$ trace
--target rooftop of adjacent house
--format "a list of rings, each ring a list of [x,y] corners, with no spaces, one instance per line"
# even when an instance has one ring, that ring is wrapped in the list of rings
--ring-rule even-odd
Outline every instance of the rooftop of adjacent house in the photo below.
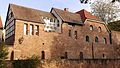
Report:
[[[85,21],[85,19],[89,19],[99,21],[101,21],[99,18],[94,15],[93,15],[89,12],[84,9],[81,10],[76,12],[76,13],[81,15],[82,20]]]
[[[0,29],[4,29],[3,28],[1,17],[0,18]]]

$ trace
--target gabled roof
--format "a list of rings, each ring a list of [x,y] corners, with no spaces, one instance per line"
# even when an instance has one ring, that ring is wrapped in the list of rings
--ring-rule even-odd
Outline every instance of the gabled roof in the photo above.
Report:
[[[81,10],[75,13],[82,15],[81,16],[83,22],[87,19],[93,19],[91,20],[101,21],[99,18],[93,15],[89,12],[84,9]]]
[[[0,29],[4,29],[3,28],[1,17],[0,18]]]
[[[54,10],[58,15],[58,17],[59,15],[61,19],[65,22],[73,23],[78,24],[83,24],[81,18],[82,17],[78,14],[67,11],[61,10],[62,9],[52,8],[52,10]]]
[[[11,10],[13,13],[14,18],[17,19],[28,21],[40,23],[44,23],[42,19],[42,15],[44,17],[55,18],[51,13],[39,10],[26,7],[16,5],[12,4],[9,5]]]

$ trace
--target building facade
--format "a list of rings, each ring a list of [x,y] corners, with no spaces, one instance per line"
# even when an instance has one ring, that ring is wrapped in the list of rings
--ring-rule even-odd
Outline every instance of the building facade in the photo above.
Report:
[[[41,57],[41,59],[59,58],[64,59],[96,59],[115,58],[114,54],[114,46],[112,43],[113,41],[110,33],[112,33],[110,31],[104,22],[103,22],[95,16],[94,16],[89,12],[83,9],[75,13],[71,12],[70,13],[66,7],[64,10],[63,10],[55,8],[52,8],[50,12],[47,12],[39,10],[26,7],[22,6],[14,5],[15,4],[10,4],[8,8],[8,10],[5,25],[6,33],[5,37],[6,37],[5,41],[6,43],[9,47],[9,56],[8,54],[9,59],[16,59],[14,60],[20,59],[34,55],[37,55]]]

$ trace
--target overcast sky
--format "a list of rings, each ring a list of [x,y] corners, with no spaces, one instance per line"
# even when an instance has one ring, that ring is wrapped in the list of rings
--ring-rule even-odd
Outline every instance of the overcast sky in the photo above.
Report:
[[[7,12],[9,3],[20,5],[28,7],[37,9],[47,11],[49,12],[50,11],[52,7],[59,8],[60,9],[69,8],[69,11],[74,12],[78,11],[82,9],[87,9],[85,10],[90,11],[90,4],[85,4],[87,5],[83,4],[82,4],[78,1],[80,0],[0,0],[0,15],[2,18],[3,24],[4,24],[6,17]]]

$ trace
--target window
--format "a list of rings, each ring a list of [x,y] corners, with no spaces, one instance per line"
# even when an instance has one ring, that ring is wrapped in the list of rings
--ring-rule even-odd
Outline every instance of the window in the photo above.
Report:
[[[67,53],[66,51],[65,53],[65,59],[67,59],[68,58]]]
[[[106,38],[103,38],[103,43],[106,44],[107,44],[107,42]]]
[[[71,38],[71,30],[69,30],[69,35]]]
[[[59,22],[59,20],[56,21]]]
[[[30,24],[30,35],[34,35],[34,30],[33,25]]]
[[[38,35],[39,35],[39,26],[37,24],[35,27],[35,34]]]
[[[24,24],[24,35],[28,35],[28,24]]]
[[[95,37],[95,42],[98,43],[98,37]]]
[[[53,22],[53,19],[51,17],[50,22]]]
[[[80,59],[83,59],[83,52],[80,52]]]
[[[59,22],[57,22],[57,27],[59,27]]]
[[[40,52],[42,53],[41,58],[41,59],[45,59],[45,52],[44,51]]]
[[[77,39],[77,31],[75,31],[75,39]]]
[[[93,30],[93,26],[91,24],[90,26],[90,30]]]
[[[106,57],[106,55],[104,53],[103,56],[104,60]]]
[[[12,51],[11,54],[10,60],[14,60],[14,51]]]
[[[101,32],[102,31],[100,26],[99,28],[98,26],[98,32]]]
[[[87,42],[91,41],[89,40],[89,36],[86,36],[86,42]]]

